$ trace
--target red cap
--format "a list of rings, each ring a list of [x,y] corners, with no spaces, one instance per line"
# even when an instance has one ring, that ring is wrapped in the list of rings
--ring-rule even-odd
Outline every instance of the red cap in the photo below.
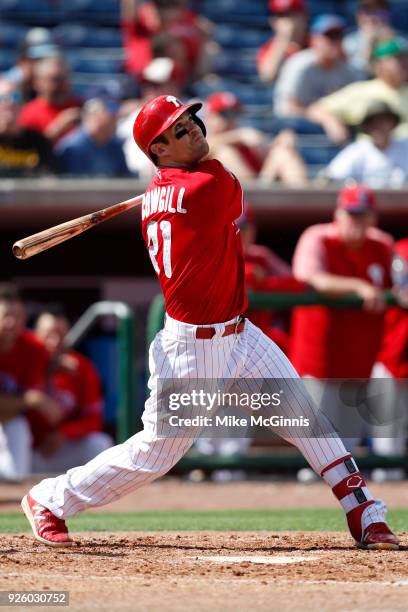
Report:
[[[271,12],[276,14],[283,13],[292,12],[296,12],[307,13],[306,6],[304,0],[269,0],[268,5]]]
[[[372,190],[360,185],[354,185],[356,186],[345,187],[339,192],[337,200],[337,209],[345,210],[348,212],[357,214],[376,210],[376,200],[374,192]]]
[[[202,103],[185,104],[174,96],[168,95],[162,95],[146,103],[142,108],[136,118],[133,129],[133,135],[136,143],[143,152],[151,159],[150,146],[153,141],[156,138],[173,124],[184,112],[188,111],[194,116],[202,106]],[[196,117],[196,121],[200,126],[205,136],[205,128],[203,123]]]
[[[212,94],[207,98],[206,103],[207,109],[209,113],[217,113],[228,110],[236,110],[240,108],[240,104],[239,100],[235,94],[228,92],[217,92]]]

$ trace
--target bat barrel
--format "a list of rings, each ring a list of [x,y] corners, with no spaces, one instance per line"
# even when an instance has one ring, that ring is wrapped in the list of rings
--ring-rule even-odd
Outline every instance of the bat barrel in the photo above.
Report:
[[[17,258],[22,260],[26,258],[26,254],[24,246],[22,245],[20,241],[14,244],[12,248],[13,255]]]
[[[132,208],[142,202],[143,194],[104,209],[76,218],[17,241],[12,248],[13,255],[20,260],[24,260],[64,242],[75,236],[80,234],[94,226]]]

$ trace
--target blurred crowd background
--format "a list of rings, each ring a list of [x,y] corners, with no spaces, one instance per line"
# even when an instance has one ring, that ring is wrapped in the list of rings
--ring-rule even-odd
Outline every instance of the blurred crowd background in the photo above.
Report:
[[[408,378],[408,313],[401,307],[388,308],[382,292],[392,289],[405,304],[408,281],[408,213],[395,233],[379,228],[377,189],[403,190],[408,182],[408,2],[404,0],[72,0],[0,0],[0,178],[5,179],[60,177],[101,178],[132,178],[146,182],[154,175],[154,167],[135,146],[131,130],[138,111],[147,100],[164,93],[205,102],[201,117],[206,123],[211,152],[242,180],[258,188],[333,189],[338,193],[333,217],[327,224],[314,223],[286,244],[283,236],[276,241],[264,230],[257,245],[255,215],[249,202],[239,224],[244,245],[248,288],[254,292],[303,292],[311,289],[325,296],[343,297],[354,293],[363,300],[363,310],[332,310],[323,306],[275,312],[265,308],[249,315],[290,356],[301,375],[317,379],[385,377],[395,382],[387,404],[390,426],[387,438],[372,440],[363,432],[370,449],[380,454],[405,457],[407,388],[397,382]],[[62,307],[49,304],[62,296],[29,283],[31,304],[26,304],[13,283],[0,286],[0,403],[0,478],[19,480],[33,471],[59,471],[89,458],[113,443],[115,431],[106,427],[106,381],[86,357],[65,347],[64,339],[72,322]],[[241,445],[230,444],[226,452],[248,453],[249,440]],[[1,281],[17,280],[7,266],[1,266]],[[213,447],[207,439],[201,452],[224,452],[218,443]],[[404,478],[403,466],[378,476]],[[113,294],[127,296],[131,291],[119,283]],[[134,274],[145,273],[146,263],[134,262]],[[91,302],[91,292],[84,290],[80,303]],[[146,284],[146,302],[155,294]],[[88,253],[82,252],[85,271]]]
[[[0,171],[3,176],[33,176],[46,173],[76,176],[134,176],[148,179],[154,170],[133,145],[132,125],[139,108],[148,99],[165,92],[189,99],[198,97],[206,102],[202,116],[208,123],[212,152],[223,159],[241,179],[256,179],[264,184],[306,185],[312,181],[362,181],[374,187],[401,186],[407,182],[408,18],[406,3],[400,0],[242,0],[195,0],[108,0],[98,3],[93,0],[76,0],[68,5],[58,0],[5,0],[0,3],[0,136],[1,148]]]

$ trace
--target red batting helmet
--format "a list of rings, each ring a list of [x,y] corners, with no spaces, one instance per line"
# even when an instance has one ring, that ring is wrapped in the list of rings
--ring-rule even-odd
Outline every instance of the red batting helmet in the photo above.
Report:
[[[204,124],[195,114],[202,108],[202,103],[195,103],[186,105],[177,98],[169,95],[162,95],[146,103],[142,108],[136,118],[133,129],[133,135],[136,143],[139,147],[148,157],[154,161],[150,151],[150,147],[153,141],[176,121],[184,112],[189,111],[205,136],[206,132]]]

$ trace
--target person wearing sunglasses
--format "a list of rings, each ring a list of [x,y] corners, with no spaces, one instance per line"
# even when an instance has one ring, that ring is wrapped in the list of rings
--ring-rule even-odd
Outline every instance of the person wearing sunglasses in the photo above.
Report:
[[[324,14],[319,16],[312,22],[311,31],[311,48],[300,51],[284,63],[276,83],[274,98],[274,109],[276,114],[280,116],[305,116],[307,107],[320,98],[333,92],[358,79],[358,73],[346,62],[342,45],[345,27],[345,23],[343,19],[335,15]]]

